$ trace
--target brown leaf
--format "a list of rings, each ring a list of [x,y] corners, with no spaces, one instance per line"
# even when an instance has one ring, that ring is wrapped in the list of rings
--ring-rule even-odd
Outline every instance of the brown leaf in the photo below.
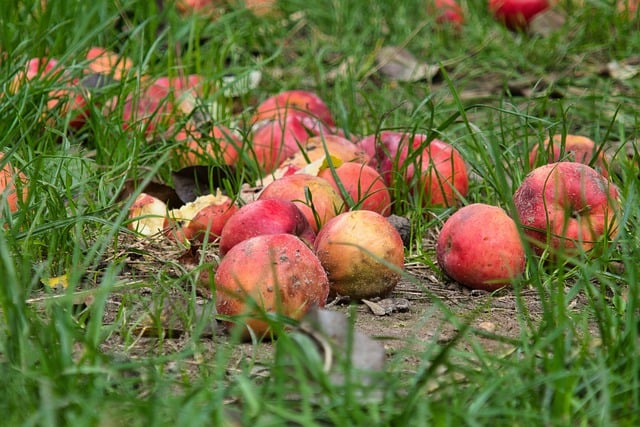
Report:
[[[124,185],[117,198],[118,201],[124,201],[128,199],[139,190],[157,198],[163,202],[166,203],[168,208],[171,209],[181,206],[183,202],[173,188],[165,184],[157,182],[150,182],[141,189],[139,189],[144,179],[132,179],[125,182]]]
[[[635,63],[626,61],[621,62],[615,61],[607,63],[607,74],[613,79],[621,81],[628,80],[636,76],[640,73],[640,64]]]
[[[440,69],[438,66],[420,62],[407,50],[401,47],[393,46],[388,46],[380,49],[377,54],[376,59],[377,68],[381,74],[394,80],[408,82],[414,82],[424,80],[431,80],[439,73]]]
[[[184,168],[172,173],[176,193],[184,204],[194,201],[198,197],[202,195],[211,194],[212,190],[225,188],[225,182],[233,182],[236,175],[234,166],[225,165],[213,165],[209,166],[191,166]]]
[[[536,15],[529,25],[529,33],[546,37],[553,33],[564,25],[566,21],[566,12],[560,10],[551,8]]]

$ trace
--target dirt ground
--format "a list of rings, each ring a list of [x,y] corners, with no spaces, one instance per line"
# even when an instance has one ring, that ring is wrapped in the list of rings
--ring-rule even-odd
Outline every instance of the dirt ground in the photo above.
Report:
[[[470,348],[471,340],[482,345],[486,351],[501,354],[508,354],[521,333],[522,316],[518,316],[519,306],[525,308],[527,319],[535,324],[543,314],[538,293],[533,289],[522,289],[519,300],[513,289],[504,289],[492,294],[470,290],[446,278],[439,272],[422,263],[410,262],[405,265],[406,275],[386,299],[369,301],[355,305],[355,330],[383,343],[386,355],[390,357],[401,352],[408,369],[418,367],[421,358],[412,356],[411,346],[432,342],[443,344],[455,338],[462,324],[471,326],[457,345]],[[191,344],[190,331],[204,315],[208,318],[200,339],[198,354],[193,361],[195,365],[209,358],[216,348],[228,341],[227,336],[213,318],[208,291],[185,286],[184,274],[192,274],[196,261],[194,252],[163,242],[150,243],[129,235],[123,235],[114,251],[104,261],[115,259],[124,260],[124,269],[121,275],[122,286],[114,289],[107,299],[103,322],[112,332],[102,346],[104,353],[128,359],[180,351]],[[265,342],[256,345],[248,343],[238,345],[233,349],[239,360],[248,357],[254,358],[256,362],[272,356],[273,343]],[[348,316],[354,313],[353,305],[338,299],[329,302],[326,309],[343,313]],[[78,304],[90,305],[95,288],[79,292]],[[154,288],[154,278],[164,276],[168,285]],[[579,296],[570,304],[577,309],[586,302]],[[216,257],[214,252],[204,259],[215,264]]]

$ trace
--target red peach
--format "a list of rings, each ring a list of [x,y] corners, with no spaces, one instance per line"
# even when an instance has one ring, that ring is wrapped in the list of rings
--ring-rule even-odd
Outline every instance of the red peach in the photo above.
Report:
[[[13,213],[17,212],[19,207],[19,200],[25,203],[28,196],[28,191],[26,186],[27,182],[27,177],[23,172],[13,167],[10,162],[4,160],[4,153],[0,152],[0,164],[3,164],[2,169],[0,171],[0,198],[6,201],[10,212]],[[2,211],[0,208],[0,217],[2,217]]]
[[[268,234],[249,238],[232,247],[222,259],[215,272],[216,300],[217,314],[229,316],[240,316],[245,326],[260,338],[269,332],[269,324],[265,322],[262,313],[276,313],[298,320],[313,306],[321,307],[325,305],[329,290],[327,275],[315,254],[302,240],[291,234]],[[248,337],[247,330],[243,336]]]
[[[334,122],[331,112],[326,104],[316,93],[305,90],[287,90],[279,93],[268,98],[260,103],[257,107],[252,119],[251,123],[256,123],[263,120],[272,120],[285,117],[292,113],[296,112],[319,119],[323,123],[328,126],[334,126]]]
[[[595,142],[591,139],[583,136],[567,134],[565,138],[557,134],[552,137],[553,144],[550,144],[550,138],[545,139],[542,146],[543,150],[546,154],[546,163],[553,163],[561,161],[572,161],[591,165],[605,177],[609,177],[607,163],[603,150],[598,151]],[[529,157],[530,167],[534,167],[539,156],[539,148],[537,144],[531,149]]]
[[[421,197],[424,206],[452,206],[461,198],[467,195],[468,187],[468,175],[464,160],[459,152],[448,143],[435,139],[427,142],[427,135],[387,131],[376,135],[370,135],[360,140],[358,144],[371,158],[369,165],[375,167],[381,174],[389,187],[394,187],[397,179],[401,179],[408,185],[412,187],[412,194]],[[415,189],[421,189],[423,194],[417,194]]]
[[[549,8],[549,0],[488,0],[489,10],[497,20],[503,23],[508,28],[512,30],[521,30],[526,29],[535,16]]]
[[[462,207],[446,220],[438,236],[436,247],[437,262],[447,275],[461,284],[470,288],[491,291],[507,286],[523,274],[525,266],[525,250],[516,223],[501,207],[477,203]]]
[[[229,218],[222,230],[219,244],[220,254],[224,255],[234,246],[240,242],[249,238],[265,234],[280,234],[285,233],[295,235],[308,244],[311,245],[315,239],[315,234],[309,222],[295,203],[289,200],[273,199],[264,199],[251,202],[243,206]]]
[[[326,168],[322,169],[318,174],[318,176],[327,180],[334,188],[338,193],[342,194],[345,201],[348,205],[348,198],[343,194],[338,182],[340,182],[344,190],[353,202],[356,209],[361,209],[373,211],[388,217],[391,213],[391,197],[388,188],[380,174],[374,169],[368,165],[350,162],[340,164],[336,169]]]
[[[282,199],[294,202],[303,213],[315,233],[329,220],[344,210],[344,203],[339,193],[337,193],[328,181],[320,177],[302,173],[290,174],[277,179],[272,182],[265,187],[258,196],[258,200],[271,199]]]
[[[273,172],[285,159],[299,151],[309,138],[309,134],[307,130],[298,119],[296,115],[290,115],[283,119],[270,120],[262,123],[258,128],[254,130],[250,139],[249,156],[253,157],[261,171],[266,174]]]
[[[225,165],[235,165],[239,159],[239,154],[242,144],[237,135],[230,129],[222,125],[214,125],[208,135],[202,135],[198,130],[185,128],[181,129],[175,137],[176,142],[179,144],[175,151],[175,155],[178,160],[181,167],[204,165],[222,161]]]
[[[541,166],[530,172],[525,178],[514,194],[514,202],[520,221],[535,247],[536,252],[540,254],[546,250],[568,254],[575,254],[578,250],[589,251],[600,238],[611,239],[617,234],[617,218],[619,209],[618,190],[611,182],[589,166],[575,162],[559,162]]]

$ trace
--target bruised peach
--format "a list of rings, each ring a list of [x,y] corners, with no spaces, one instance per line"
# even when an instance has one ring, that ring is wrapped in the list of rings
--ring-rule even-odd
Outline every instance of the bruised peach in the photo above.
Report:
[[[399,282],[404,263],[404,248],[400,234],[385,217],[375,212],[363,210],[356,210],[343,213],[333,218],[322,227],[316,237],[314,248],[320,261],[327,272],[332,293],[349,297],[355,300],[386,296],[394,289]]]
[[[571,255],[581,251],[590,251],[598,240],[614,238],[617,233],[617,219],[620,209],[619,194],[616,186],[591,167],[577,162],[558,162],[541,166],[530,172],[525,178],[514,194],[514,202],[519,219],[525,230],[526,235],[530,238],[538,254],[548,250],[553,254],[558,252]]]
[[[470,288],[491,291],[507,286],[523,274],[525,263],[524,247],[515,221],[500,207],[477,203],[462,207],[446,220],[438,236],[436,247],[436,255],[438,264],[447,275],[461,284]]]
[[[264,319],[263,313],[275,313],[297,319],[313,306],[324,307],[329,291],[329,285],[326,273],[315,254],[302,240],[291,234],[266,234],[247,239],[232,247],[222,259],[215,273],[216,305],[218,314],[228,316],[239,316],[244,325],[258,336],[263,336],[269,332],[269,325]]]
[[[363,164],[348,162],[342,164],[334,169],[328,168],[322,169],[318,174],[318,176],[327,180],[335,188],[338,193],[342,194],[346,204],[349,200],[342,192],[342,188],[354,204],[354,208],[373,211],[388,217],[391,213],[391,197],[388,188],[380,174],[370,166]]]
[[[546,156],[541,160],[546,160],[546,163],[553,163],[561,161],[570,161],[584,163],[593,167],[605,177],[609,177],[604,151],[597,148],[595,142],[590,138],[578,135],[567,135],[564,137],[558,134],[544,140],[542,148]],[[530,167],[534,167],[540,154],[538,144],[531,149],[529,159]]]
[[[4,160],[4,154],[0,152],[0,165],[2,165],[2,169],[0,171],[0,200],[6,201],[10,212],[13,213],[17,212],[19,207],[19,200],[26,202],[28,195],[28,191],[26,186],[27,182],[27,178],[23,172],[13,167],[11,163]],[[2,215],[2,210],[0,210],[0,218]]]
[[[316,235],[309,222],[295,203],[289,200],[273,199],[263,199],[254,201],[243,206],[229,218],[222,230],[219,245],[221,255],[225,255],[231,248],[240,242],[249,238],[264,234],[279,234],[286,233],[295,235],[308,244],[312,245]]]
[[[344,203],[341,196],[331,185],[328,181],[317,176],[301,173],[296,173],[284,176],[273,181],[264,188],[258,197],[258,200],[271,199],[282,199],[294,202],[302,212],[309,222],[315,233],[329,220],[344,210]]]

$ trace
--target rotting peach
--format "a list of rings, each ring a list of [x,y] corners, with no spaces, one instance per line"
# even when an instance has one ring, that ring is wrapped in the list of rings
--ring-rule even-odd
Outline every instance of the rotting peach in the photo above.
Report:
[[[216,307],[219,315],[238,317],[246,329],[243,335],[248,338],[250,329],[257,337],[262,337],[270,331],[269,323],[264,320],[264,313],[275,313],[299,320],[312,306],[321,307],[325,305],[329,292],[329,285],[326,273],[313,251],[299,238],[290,233],[260,235],[243,241],[232,247],[219,263],[214,278],[216,290]]]
[[[232,198],[224,194],[218,189],[215,194],[209,194],[200,196],[192,202],[187,203],[181,207],[169,211],[164,225],[165,233],[168,237],[183,243],[194,242],[202,242],[206,239],[211,242],[220,236],[222,229],[227,221],[239,208]]]
[[[298,90],[287,90],[271,96],[263,101],[257,106],[251,122],[256,123],[265,120],[270,120],[281,119],[290,115],[298,113],[319,119],[324,124],[330,127],[334,126],[334,122],[331,111],[323,100],[315,93],[310,91],[297,89]]]
[[[399,233],[386,218],[376,212],[364,210],[356,210],[342,213],[328,221],[318,232],[314,245],[316,253],[327,273],[332,294],[347,296],[354,300],[366,299],[387,296],[397,285],[401,277],[401,272],[404,267],[404,247]]]

